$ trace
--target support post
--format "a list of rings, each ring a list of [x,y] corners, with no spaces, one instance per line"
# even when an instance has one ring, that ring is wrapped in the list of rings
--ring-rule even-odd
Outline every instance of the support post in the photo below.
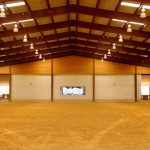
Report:
[[[93,102],[95,102],[95,59],[93,57]]]
[[[51,102],[53,102],[53,59],[51,59]]]
[[[12,102],[11,95],[11,90],[12,92],[11,87],[12,89],[12,85],[11,82],[12,84],[11,71],[11,66],[9,66],[9,101]]]
[[[137,102],[137,66],[135,66],[135,72],[134,76],[135,84],[135,102]]]

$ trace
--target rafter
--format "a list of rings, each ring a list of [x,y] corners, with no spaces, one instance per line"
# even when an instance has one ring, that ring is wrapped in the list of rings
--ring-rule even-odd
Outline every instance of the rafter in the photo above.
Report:
[[[150,58],[150,51],[137,50],[137,49],[132,48],[128,48],[120,46],[117,46],[117,50],[116,48],[115,51],[120,52],[132,53],[140,55],[148,55]],[[108,49],[112,49],[112,45],[108,44],[103,44],[96,42],[92,42],[81,40],[76,40],[76,43],[81,45],[85,45],[93,47]]]
[[[150,63],[150,59],[146,58],[142,57],[144,58],[141,57],[132,55],[119,53],[114,52],[110,52],[112,53],[111,57],[123,58],[124,59],[128,60],[129,59],[131,61],[140,62],[138,61],[143,62],[141,61],[145,62]],[[107,54],[107,51],[97,49],[93,48],[87,48],[79,46],[75,46],[77,47],[74,49],[79,50],[86,52],[92,53],[103,54]]]
[[[66,14],[70,12],[90,15],[93,16],[109,18],[112,18],[124,20],[138,22],[146,24],[150,24],[150,18],[148,15],[146,19],[141,19],[138,15],[134,14],[130,14],[119,12],[117,12],[106,10],[94,8],[83,6],[73,5],[69,5],[71,6],[64,6],[47,9],[29,12],[15,14],[9,15],[7,15],[7,18],[2,19],[1,18],[0,23],[16,21],[30,19],[33,17],[36,19],[36,18],[40,18],[44,17],[53,16],[57,15]]]
[[[106,60],[109,61],[111,61],[121,63],[133,65],[143,66],[148,67],[150,67],[150,64],[141,62],[136,62],[128,60],[125,60],[121,58],[122,59],[118,58],[114,58],[110,57]],[[72,53],[74,55],[78,56],[91,58],[100,59],[102,58],[102,56],[94,54],[94,53],[81,52],[81,51],[74,50]]]
[[[30,62],[39,61],[39,58],[37,57],[32,57],[28,58],[20,59],[14,61],[14,60],[9,61],[0,63],[0,67],[4,66],[13,65],[25,63]],[[45,56],[45,59],[57,58],[62,57],[68,56],[72,55],[72,51],[63,51],[59,53],[53,53],[55,54]]]
[[[5,50],[0,51],[0,55],[8,55],[17,53],[21,52],[20,53],[24,52],[31,51],[30,48],[30,46],[26,46],[24,47],[11,49]],[[47,43],[41,44],[39,44],[34,46],[36,50],[37,49],[46,49],[48,47],[49,48],[59,46],[59,43],[57,42],[50,42],[52,43],[49,43],[45,44]],[[62,46],[63,45],[67,45],[68,43],[68,45],[73,41],[69,40],[62,40],[64,41],[60,41],[60,45]],[[1,61],[3,57],[0,57]]]

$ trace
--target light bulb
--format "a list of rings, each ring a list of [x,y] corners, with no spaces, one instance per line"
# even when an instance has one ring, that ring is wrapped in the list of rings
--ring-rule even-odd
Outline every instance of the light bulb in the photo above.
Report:
[[[30,45],[30,49],[34,49],[34,44],[32,42]]]
[[[140,18],[146,18],[145,8],[142,8],[140,16]]]
[[[1,12],[0,15],[1,18],[6,18],[6,14],[3,12]]]
[[[45,58],[43,58],[43,62],[45,62]]]
[[[116,49],[116,45],[117,44],[113,43],[112,49]]]
[[[103,58],[101,58],[101,62],[104,62]]]
[[[119,42],[123,42],[122,35],[120,35],[119,38]]]
[[[35,54],[38,55],[38,49],[36,49]]]
[[[39,54],[39,59],[42,59],[42,54]]]
[[[4,12],[5,10],[3,6],[1,9],[1,12]]]
[[[132,29],[130,24],[128,24],[127,32],[132,32]]]
[[[108,51],[108,55],[111,55],[111,52],[109,48]]]
[[[104,59],[107,59],[107,55],[105,53],[104,55]]]
[[[18,25],[16,23],[14,26],[13,32],[18,32],[19,30],[18,29]]]
[[[25,35],[23,41],[24,42],[28,42],[27,37],[27,35]]]

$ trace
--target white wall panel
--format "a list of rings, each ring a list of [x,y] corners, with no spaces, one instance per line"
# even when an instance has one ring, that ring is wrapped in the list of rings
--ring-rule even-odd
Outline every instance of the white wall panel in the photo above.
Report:
[[[135,87],[134,84],[134,75],[96,75],[95,78],[95,95],[96,101],[110,101],[115,102],[113,101],[120,102],[133,102],[135,97],[134,92]]]
[[[51,97],[51,76],[49,75],[12,75],[12,101],[50,101]]]
[[[93,75],[54,75],[54,101],[92,101],[93,92],[92,87],[93,89],[92,76]],[[85,86],[86,90],[85,88],[85,95],[61,95],[60,92],[60,87],[62,86]]]

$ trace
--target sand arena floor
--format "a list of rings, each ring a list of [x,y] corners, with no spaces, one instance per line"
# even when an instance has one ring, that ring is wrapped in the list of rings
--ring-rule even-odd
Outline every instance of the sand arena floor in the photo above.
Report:
[[[0,150],[67,150],[150,150],[150,103],[0,103]]]

